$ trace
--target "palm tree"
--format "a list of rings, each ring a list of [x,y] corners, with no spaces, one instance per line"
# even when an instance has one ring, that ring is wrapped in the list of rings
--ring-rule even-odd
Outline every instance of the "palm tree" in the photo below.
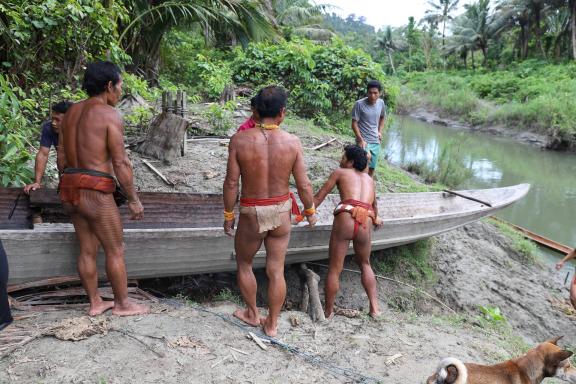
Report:
[[[138,71],[154,84],[157,82],[160,57],[160,48],[162,40],[165,34],[175,27],[181,26],[200,25],[207,39],[222,37],[227,38],[232,42],[238,41],[245,45],[250,40],[260,40],[276,35],[275,29],[272,21],[266,12],[261,1],[245,0],[125,0],[131,11],[130,21],[125,25],[119,25],[120,34],[119,41],[121,45],[132,58],[133,63],[129,68]]]
[[[322,4],[316,4],[308,0],[267,0],[268,8],[278,25],[284,28],[285,33],[289,35],[293,33],[315,41],[323,41],[330,40],[335,34],[319,25],[323,18],[323,13],[333,6]]]
[[[390,65],[393,73],[396,73],[394,64],[392,56],[392,53],[398,49],[395,41],[394,40],[392,28],[389,26],[387,26],[382,36],[377,39],[377,44],[378,48],[385,50],[387,53]]]
[[[453,34],[456,45],[451,47],[448,51],[459,52],[462,46],[466,46],[471,50],[478,49],[482,50],[484,58],[484,65],[486,65],[487,59],[487,51],[490,40],[496,37],[503,31],[507,21],[499,15],[490,12],[490,0],[480,0],[476,3],[465,5],[466,10],[464,14],[455,20],[453,27]]]
[[[451,15],[456,9],[460,0],[437,0],[437,3],[431,0],[427,3],[433,8],[426,11],[424,18],[420,21],[424,21],[438,24],[442,23],[442,48],[445,48],[445,35],[446,25],[447,21],[454,19]]]

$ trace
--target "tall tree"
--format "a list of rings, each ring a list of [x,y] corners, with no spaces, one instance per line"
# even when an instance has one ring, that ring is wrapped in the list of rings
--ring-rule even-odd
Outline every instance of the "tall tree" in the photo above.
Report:
[[[201,26],[207,39],[225,38],[230,42],[239,42],[246,45],[250,40],[259,40],[267,38],[276,34],[273,24],[261,1],[243,0],[124,0],[130,8],[130,22],[121,28],[120,42],[132,59],[133,64],[131,68],[138,71],[154,84],[157,80],[160,57],[160,47],[164,35],[174,27],[197,24]]]
[[[446,23],[454,18],[451,15],[456,9],[460,0],[437,0],[437,2],[430,0],[427,3],[433,8],[427,10],[423,19],[421,20],[438,24],[442,23],[442,48],[445,49],[445,39]]]
[[[396,72],[392,56],[393,52],[398,49],[398,48],[394,40],[392,28],[388,25],[382,36],[377,39],[377,44],[379,48],[385,50],[387,54],[392,72],[392,74]]]

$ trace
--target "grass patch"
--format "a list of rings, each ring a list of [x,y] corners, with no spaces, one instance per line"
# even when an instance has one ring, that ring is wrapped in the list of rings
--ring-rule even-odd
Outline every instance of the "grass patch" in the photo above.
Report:
[[[536,264],[538,260],[537,255],[538,249],[535,243],[527,239],[519,233],[513,228],[509,225],[505,223],[496,220],[490,219],[489,221],[498,228],[501,233],[510,239],[512,247],[518,254],[522,256],[524,262],[532,264]]]
[[[219,293],[214,296],[214,300],[217,301],[226,301],[234,303],[240,306],[244,305],[243,304],[243,301],[241,297],[237,294],[233,292],[228,288],[223,288]]]
[[[404,171],[393,166],[384,161],[381,161],[375,171],[377,188],[377,191],[381,193],[386,192],[428,192],[442,189],[442,187],[438,185],[426,185],[414,179]]]
[[[384,250],[381,254],[372,261],[373,267],[377,273],[385,275],[399,275],[408,278],[412,282],[421,283],[432,282],[437,278],[432,267],[429,257],[432,240],[426,239],[410,244]]]

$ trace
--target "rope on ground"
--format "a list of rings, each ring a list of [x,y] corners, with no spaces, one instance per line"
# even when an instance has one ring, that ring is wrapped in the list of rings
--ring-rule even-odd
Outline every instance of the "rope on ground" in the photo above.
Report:
[[[380,279],[389,281],[394,282],[398,284],[403,285],[423,294],[439,304],[453,313],[456,314],[458,313],[446,304],[437,298],[431,295],[427,292],[419,288],[404,282],[387,277],[375,274],[375,277]],[[319,266],[325,268],[329,268],[329,266],[327,265],[316,263],[311,262],[307,262],[308,265],[312,265]],[[345,271],[350,272],[358,274],[361,274],[361,271],[354,270],[345,268],[342,269]]]
[[[190,306],[191,309],[201,312],[207,313],[220,318],[226,322],[235,326],[241,329],[246,333],[251,332],[256,334],[259,338],[270,341],[270,343],[279,347],[291,353],[304,359],[304,360],[325,370],[337,377],[343,377],[347,379],[351,379],[357,383],[379,383],[384,381],[378,378],[365,375],[352,369],[340,367],[328,361],[317,355],[299,350],[299,348],[289,345],[255,330],[235,321],[229,317],[200,306]],[[174,306],[180,307],[185,304],[172,299],[164,299]]]

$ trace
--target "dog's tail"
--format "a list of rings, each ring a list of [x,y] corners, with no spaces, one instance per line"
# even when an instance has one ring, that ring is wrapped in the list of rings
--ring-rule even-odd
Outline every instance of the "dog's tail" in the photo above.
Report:
[[[468,374],[466,366],[459,360],[455,358],[450,357],[442,360],[439,365],[436,372],[436,380],[434,384],[466,384],[467,382]]]

